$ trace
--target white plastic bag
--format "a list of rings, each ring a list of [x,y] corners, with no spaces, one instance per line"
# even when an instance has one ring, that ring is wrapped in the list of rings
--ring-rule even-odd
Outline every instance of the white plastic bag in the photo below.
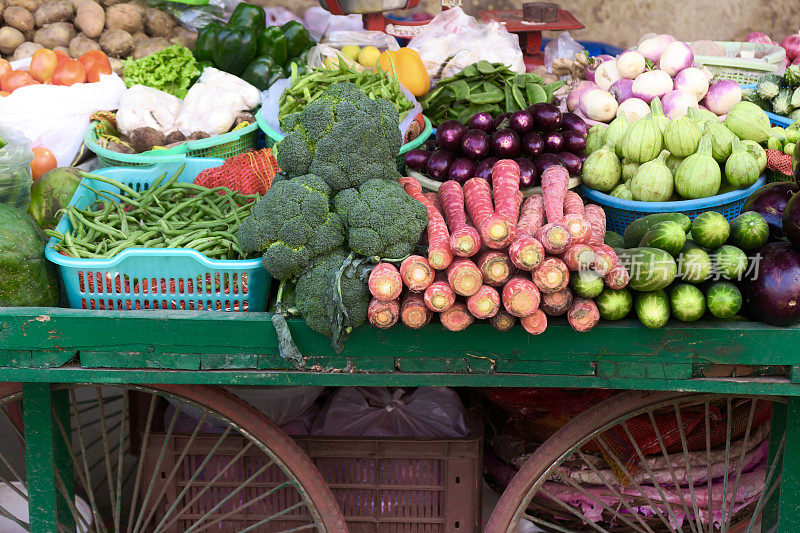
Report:
[[[560,34],[557,39],[553,39],[545,46],[544,53],[544,63],[548,71],[552,73],[552,66],[555,59],[564,58],[572,59],[575,55],[586,48],[571,37],[570,33],[565,31]]]
[[[120,132],[125,135],[129,135],[133,130],[142,127],[150,127],[165,132],[173,130],[177,119],[181,111],[183,101],[173,95],[148,86],[140,85],[134,85],[123,93],[116,116],[117,124]]]
[[[334,31],[342,31],[363,30],[363,21],[361,15],[335,16],[319,6],[312,6],[305,11],[303,23],[315,41],[319,42],[323,36],[329,34]]]
[[[360,30],[358,31],[335,31],[330,33],[325,40],[310,50],[307,59],[307,66],[311,68],[322,66],[326,58],[331,58],[337,65],[340,58],[358,71],[364,70],[363,66],[338,52],[342,47],[348,45],[356,45],[360,47],[373,46],[382,51],[400,49],[399,44],[395,38],[383,32]]]
[[[204,69],[202,74],[198,80],[189,90],[183,102],[183,106],[175,124],[184,135],[188,136],[195,132],[202,131],[212,136],[224,134],[230,130],[238,113],[244,111],[249,111],[257,106],[259,102],[259,91],[255,87],[234,75],[210,67]]]
[[[410,394],[404,389],[344,387],[337,390],[320,413],[312,428],[312,435],[339,436],[406,437],[467,437],[470,432],[466,419],[465,409],[458,396],[452,389],[445,387],[419,387]]]
[[[76,84],[72,86],[40,85],[33,85],[20,88],[8,96],[0,99],[0,125],[21,131],[31,143],[31,147],[47,147],[55,156],[59,166],[68,166],[73,160],[81,146],[92,113],[102,110],[110,111],[119,108],[120,99],[126,88],[124,82],[117,74],[103,75],[97,83]],[[12,68],[27,70],[30,63],[30,57],[11,63]]]
[[[409,42],[408,47],[418,52],[433,82],[438,81],[438,75],[441,70],[441,78],[447,78],[460,72],[469,65],[482,60],[504,64],[520,74],[526,71],[518,36],[507,31],[503,25],[495,21],[483,23],[468,15],[459,7],[443,11],[435,17]]]
[[[291,11],[281,6],[275,6],[273,7],[265,7],[266,21],[266,26],[281,26],[287,22],[294,21],[302,23],[302,20]]]

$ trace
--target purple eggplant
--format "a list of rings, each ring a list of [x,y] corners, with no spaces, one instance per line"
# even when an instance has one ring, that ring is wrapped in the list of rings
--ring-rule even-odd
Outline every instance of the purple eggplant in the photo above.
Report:
[[[562,160],[570,175],[580,175],[582,167],[582,162],[579,156],[573,153],[569,152],[561,152],[557,154]]]
[[[519,154],[521,142],[520,138],[517,132],[509,128],[496,131],[492,136],[491,141],[491,151],[493,155],[502,158],[511,158],[515,157]]]
[[[558,155],[550,153],[545,153],[538,156],[534,159],[534,163],[536,166],[539,175],[541,175],[545,169],[551,166],[556,165],[565,166],[563,161]]]
[[[501,113],[494,118],[493,123],[494,130],[500,129],[503,127],[508,127],[508,119],[510,115],[509,113]],[[506,122],[505,126],[502,125]]]
[[[491,182],[492,170],[494,165],[499,159],[495,157],[488,157],[479,163],[476,167],[474,173],[474,177],[481,178]]]
[[[561,152],[564,148],[564,137],[558,132],[552,131],[544,134],[543,138],[544,142],[544,148],[545,152],[555,153]]]
[[[582,151],[586,148],[586,137],[579,132],[574,130],[563,131],[562,136],[565,150],[574,153],[578,153]]]
[[[490,138],[488,134],[481,130],[475,129],[471,129],[466,132],[463,137],[461,143],[461,151],[465,156],[479,161],[489,155],[490,149]]]
[[[534,132],[530,132],[523,137],[521,146],[522,152],[530,157],[534,157],[539,155],[544,152],[544,141],[540,134]]]
[[[552,131],[558,129],[562,123],[562,115],[560,110],[554,105],[547,103],[537,103],[526,109],[532,116],[534,120],[534,126],[536,130],[543,131]]]
[[[449,169],[455,158],[452,153],[440,149],[431,153],[426,167],[427,173],[430,177],[438,181],[445,181],[448,177]]]
[[[475,160],[463,157],[454,160],[450,166],[448,175],[449,179],[454,180],[461,184],[462,184],[474,176],[476,165]]]
[[[523,135],[533,130],[534,126],[533,118],[529,112],[525,110],[520,110],[511,114],[509,118],[509,126],[520,135]]]
[[[448,120],[443,122],[437,127],[436,139],[440,148],[454,152],[458,151],[463,137],[467,131],[467,128],[459,122],[455,120]]]
[[[515,158],[520,170],[520,188],[526,188],[535,186],[539,176],[535,165],[530,159],[523,157]]]
[[[419,172],[426,172],[429,158],[430,158],[431,152],[423,149],[413,149],[406,153],[404,157],[404,160],[406,167]]]
[[[588,135],[588,126],[581,117],[573,113],[562,113],[562,128],[564,131],[571,130],[577,131],[583,134],[584,137]]]
[[[420,148],[427,151],[432,152],[438,148],[438,147],[434,138],[429,138],[428,140],[424,142],[422,146]]]
[[[468,129],[477,129],[483,131],[488,134],[491,134],[494,130],[494,120],[490,113],[486,112],[479,112],[472,116],[467,125]]]
[[[760,257],[756,266],[756,272],[751,276],[746,276],[744,283],[744,297],[749,308],[758,319],[768,324],[779,326],[788,326],[800,322],[800,254],[787,242],[775,242],[766,245],[759,250]]]
[[[782,227],[782,216],[788,202],[794,194],[800,191],[800,187],[796,184],[792,182],[779,182],[766,185],[757,190],[748,198],[741,211],[754,211],[762,215],[769,226],[770,230],[770,238],[777,239],[783,237],[784,233]]]

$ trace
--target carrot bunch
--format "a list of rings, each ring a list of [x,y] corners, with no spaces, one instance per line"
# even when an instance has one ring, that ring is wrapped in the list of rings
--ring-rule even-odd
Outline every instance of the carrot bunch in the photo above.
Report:
[[[424,327],[436,314],[445,329],[459,332],[477,320],[487,319],[499,331],[508,331],[519,320],[525,331],[535,335],[547,330],[548,317],[565,316],[575,331],[588,331],[599,322],[599,312],[593,300],[574,295],[570,288],[570,278],[580,272],[592,271],[592,276],[602,276],[607,286],[617,289],[627,286],[629,274],[612,249],[604,244],[606,216],[599,206],[585,205],[579,194],[568,190],[569,173],[562,166],[551,166],[542,173],[542,192],[524,199],[520,191],[520,172],[516,161],[499,160],[493,167],[491,182],[473,177],[462,186],[453,180],[442,183],[437,194],[424,193],[414,178],[401,178],[400,182],[408,194],[421,201],[428,209],[427,256],[411,255],[397,267],[383,262],[373,269],[368,285],[373,297],[368,318],[375,327],[389,328],[399,321],[411,328]]]

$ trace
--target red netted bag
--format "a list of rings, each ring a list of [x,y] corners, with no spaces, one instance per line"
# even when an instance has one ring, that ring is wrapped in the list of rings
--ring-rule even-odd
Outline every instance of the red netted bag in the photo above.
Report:
[[[266,148],[259,150],[243,153],[228,159],[220,166],[202,171],[195,179],[193,183],[209,188],[223,186],[244,194],[265,194],[271,185],[275,174],[280,170],[271,149]]]
[[[768,169],[777,171],[788,176],[793,176],[792,165],[792,156],[785,154],[777,150],[766,149],[767,157],[767,167]]]

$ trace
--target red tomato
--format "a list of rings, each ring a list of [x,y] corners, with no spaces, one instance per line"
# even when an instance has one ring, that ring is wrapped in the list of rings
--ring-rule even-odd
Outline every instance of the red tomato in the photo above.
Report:
[[[54,50],[55,55],[56,53],[57,59],[57,64],[59,65],[66,61],[71,60],[71,59],[68,54],[62,51],[58,50]]]
[[[49,149],[42,147],[36,147],[32,149],[35,157],[31,163],[31,169],[34,181],[47,172],[57,167],[57,162],[55,156]]]
[[[5,97],[10,95],[10,93],[5,91],[0,91],[0,97]]]
[[[0,85],[0,90],[2,90],[10,93],[19,88],[30,85],[39,84],[36,80],[35,81],[27,71],[15,70],[4,76]]]
[[[110,75],[112,71],[111,70],[110,65],[106,64],[106,65],[99,63],[95,63],[87,68],[87,81],[90,83],[98,82],[100,79],[100,75]]]
[[[0,59],[0,83],[4,77],[13,70],[10,64],[7,60],[4,59]]]
[[[58,63],[58,57],[54,51],[47,49],[40,49],[35,51],[32,57],[29,70],[32,78],[40,82],[47,82],[53,75],[53,73]]]
[[[70,86],[77,83],[82,83],[86,82],[86,72],[83,66],[76,60],[69,60],[57,65],[53,73],[52,80],[54,85]]]
[[[91,67],[96,64],[102,65],[108,70],[107,74],[111,74],[111,68],[109,60],[105,53],[100,50],[92,50],[85,53],[77,59],[84,67],[88,74]],[[99,72],[105,75],[104,69]]]

